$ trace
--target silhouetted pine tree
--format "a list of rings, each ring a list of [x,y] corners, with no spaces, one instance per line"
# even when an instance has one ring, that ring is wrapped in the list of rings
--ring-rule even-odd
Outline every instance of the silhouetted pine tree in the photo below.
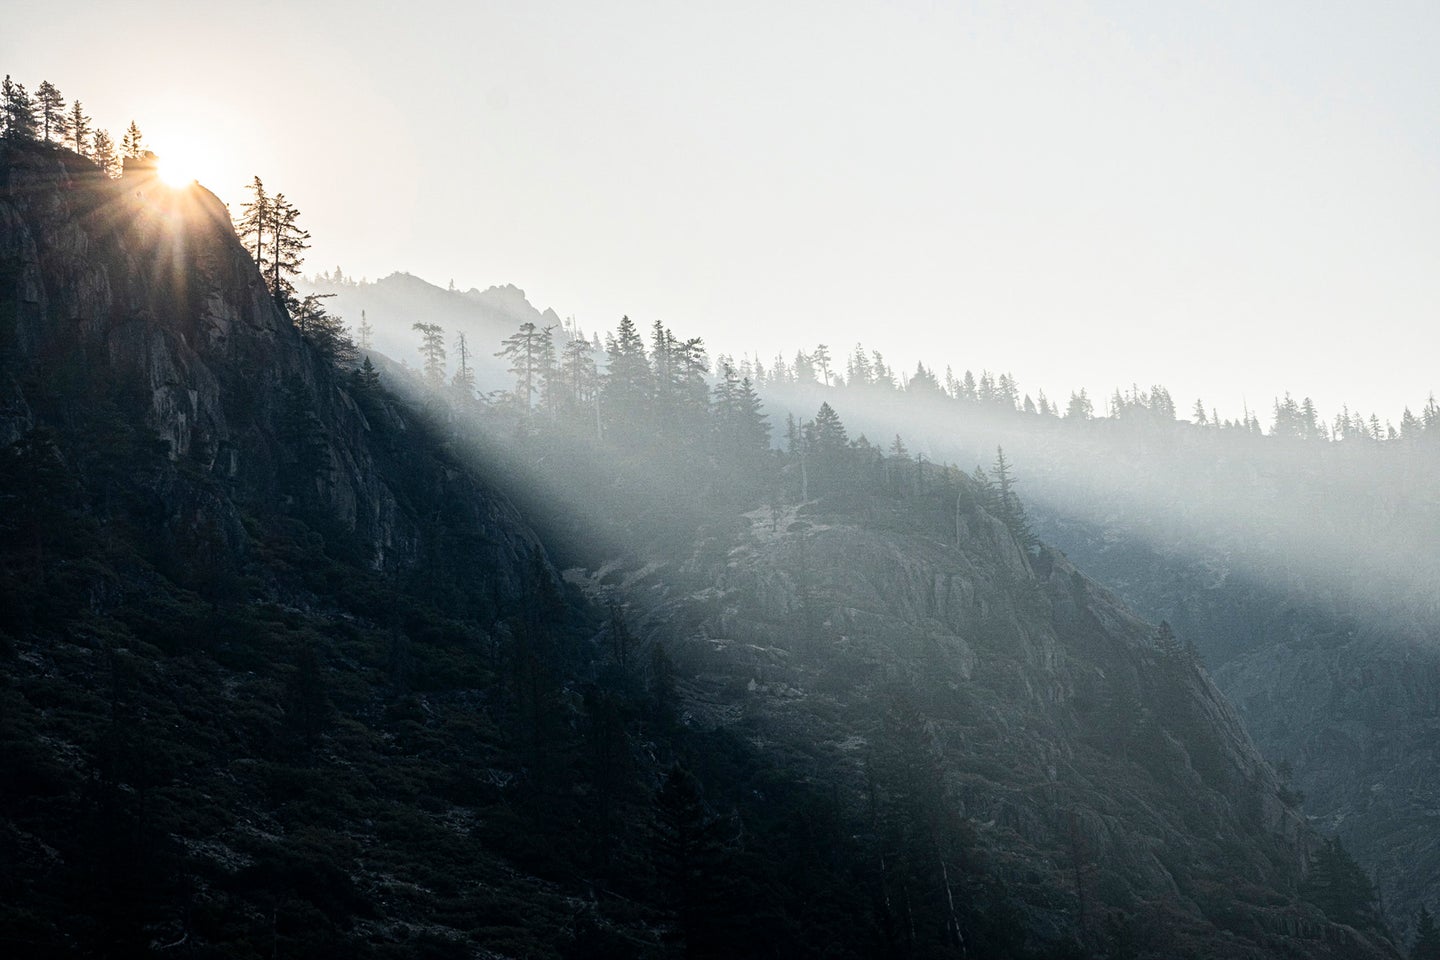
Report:
[[[3,114],[4,137],[14,141],[30,141],[36,139],[39,129],[35,103],[22,84],[11,80],[7,74],[0,86],[0,110]]]
[[[91,133],[90,117],[84,114],[81,101],[77,99],[73,103],[65,122],[74,151],[83,156],[87,153],[87,143]]]
[[[122,138],[121,149],[123,159],[139,159],[143,154],[145,149],[143,135],[137,124],[132,120]]]
[[[35,99],[38,110],[41,129],[41,139],[45,142],[57,141],[63,142],[67,129],[67,119],[65,113],[65,100],[58,89],[48,81],[42,81],[36,89]]]
[[[112,139],[108,132],[102,129],[96,129],[93,135],[91,158],[100,168],[103,173],[108,176],[115,176],[117,161],[114,144]]]

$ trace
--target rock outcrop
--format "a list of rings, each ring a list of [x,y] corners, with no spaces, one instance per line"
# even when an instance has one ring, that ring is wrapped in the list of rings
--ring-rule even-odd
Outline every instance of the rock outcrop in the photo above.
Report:
[[[1002,523],[979,510],[962,520],[957,533],[937,536],[867,516],[832,511],[820,503],[783,516],[757,510],[741,529],[719,533],[679,567],[654,562],[632,570],[607,569],[603,578],[572,571],[568,576],[600,594],[618,588],[635,605],[648,636],[672,639],[672,655],[698,679],[687,691],[688,722],[717,728],[762,729],[773,750],[807,747],[818,770],[840,771],[857,797],[864,795],[881,705],[899,685],[921,710],[950,795],[1009,888],[1023,897],[1028,930],[1101,931],[1107,916],[1129,915],[1146,931],[1144,955],[1211,954],[1219,940],[1229,943],[1224,956],[1380,957],[1392,955],[1386,941],[1334,924],[1295,895],[1317,839],[1247,735],[1235,711],[1183,643],[1135,615],[1056,552],[1028,555]]]
[[[271,297],[250,255],[235,237],[226,207],[203,187],[170,188],[144,169],[113,181],[75,154],[38,145],[0,145],[0,439],[14,440],[34,425],[32,394],[61,392],[76,379],[112,384],[143,411],[145,424],[164,442],[171,467],[155,485],[172,515],[206,501],[229,514],[213,517],[239,541],[240,516],[224,498],[197,496],[198,485],[219,484],[241,509],[272,513],[302,499],[363,545],[373,569],[398,571],[422,562],[433,517],[422,516],[417,500],[444,504],[448,535],[468,536],[482,553],[471,561],[495,572],[499,592],[515,594],[530,553],[540,546],[505,498],[432,454],[417,460],[394,439],[421,427],[392,403],[361,411],[353,386],[328,360],[306,346],[291,320]],[[295,465],[297,441],[309,448],[304,466]]]

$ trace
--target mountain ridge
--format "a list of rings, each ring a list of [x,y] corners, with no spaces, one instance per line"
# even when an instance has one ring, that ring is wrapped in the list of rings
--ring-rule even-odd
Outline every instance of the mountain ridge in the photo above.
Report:
[[[624,449],[496,434],[440,397],[377,390],[307,345],[206,196],[127,177],[115,183],[64,150],[0,146],[0,348],[10,412],[0,492],[12,504],[2,551],[0,751],[15,774],[0,794],[4,934],[43,955],[146,954],[184,946],[203,955],[487,956],[988,955],[1234,955],[1393,956],[1383,935],[1333,923],[1297,895],[1311,838],[1201,669],[1052,552],[1029,553],[968,477],[893,463],[832,461],[828,477],[768,452],[751,463],[784,487],[773,506],[742,512],[703,478],[714,462],[685,452],[649,462]],[[548,498],[559,514],[609,487],[621,527],[654,508],[649,490],[698,523],[637,546],[610,571],[556,576],[527,513]],[[1105,733],[1104,716],[1126,729],[1143,708],[1133,760]],[[1069,823],[1052,795],[1062,770],[1084,798]],[[483,441],[510,451],[482,477],[472,450]],[[1228,883],[1252,867],[1266,881],[1253,889]],[[844,743],[881,743],[858,765]],[[1068,846],[1078,883],[1054,867]],[[1136,816],[1162,834],[1153,848]]]

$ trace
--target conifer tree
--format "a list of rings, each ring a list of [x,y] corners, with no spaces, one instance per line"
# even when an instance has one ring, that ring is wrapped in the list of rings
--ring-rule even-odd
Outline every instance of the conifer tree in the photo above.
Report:
[[[978,386],[972,371],[967,369],[959,384],[958,399],[977,403],[979,399]]]
[[[608,338],[606,349],[608,362],[604,380],[603,397],[606,429],[612,431],[622,444],[635,444],[645,435],[644,422],[651,396],[652,377],[643,342],[633,322],[627,316],[623,316],[613,337]]]
[[[84,114],[81,101],[77,99],[72,103],[71,110],[65,122],[74,151],[83,156],[87,155],[87,143],[91,134],[90,117]]]
[[[469,350],[466,336],[463,331],[456,334],[456,347],[459,361],[458,368],[452,379],[452,386],[456,388],[467,401],[473,399],[474,395],[476,380],[473,369],[469,366]]]
[[[143,136],[137,124],[132,120],[122,138],[121,149],[123,159],[139,159],[143,154],[145,149]]]
[[[342,367],[355,363],[358,356],[354,342],[349,336],[341,318],[326,311],[322,302],[335,294],[320,294],[310,293],[292,305],[294,321],[301,334],[318,352],[332,363]]]
[[[897,385],[893,373],[886,364],[880,351],[871,350],[871,384],[889,391],[897,390]]]
[[[568,341],[562,349],[561,363],[563,376],[566,386],[566,400],[575,412],[595,400],[595,385],[597,376],[592,344],[582,337],[577,337]]]
[[[813,357],[802,350],[796,353],[793,364],[796,382],[802,386],[815,383],[817,379],[816,376]]]
[[[868,386],[871,381],[873,372],[868,354],[860,343],[856,343],[847,366],[847,380],[853,386]]]
[[[827,387],[831,385],[831,356],[827,345],[822,343],[817,345],[812,357],[812,361],[819,369],[823,383]]]
[[[65,100],[58,89],[47,81],[42,81],[37,88],[35,99],[39,114],[41,129],[41,139],[45,142],[57,141],[63,143],[67,129],[67,118],[65,112]]]
[[[362,310],[360,322],[357,329],[357,339],[358,345],[361,350],[368,351],[372,348],[374,329],[367,319],[366,312]]]
[[[247,187],[251,194],[251,200],[241,206],[241,218],[236,224],[237,233],[241,239],[252,252],[253,257],[263,276],[266,274],[268,260],[265,254],[265,236],[270,227],[272,212],[272,203],[258,174]]]
[[[1093,405],[1083,387],[1078,393],[1072,391],[1065,415],[1067,419],[1082,420],[1088,420],[1093,418]]]
[[[378,389],[380,384],[380,375],[373,365],[371,359],[367,354],[355,374],[355,381],[362,391],[372,392]]]
[[[997,446],[997,456],[992,472],[994,479],[995,510],[998,518],[1002,520],[1023,547],[1028,548],[1035,545],[1036,539],[1030,527],[1022,505],[1014,490],[1015,481],[1011,473],[1009,464],[1004,455],[1002,447]]]
[[[292,278],[298,276],[304,260],[303,252],[309,248],[310,234],[298,225],[299,211],[287,201],[283,193],[277,193],[271,200],[269,225],[270,239],[269,286],[273,297],[282,304],[289,305],[294,301],[295,289]]]
[[[437,390],[444,386],[447,353],[445,349],[443,329],[439,324],[420,322],[414,322],[411,328],[421,333],[421,344],[419,348],[423,358],[422,375],[427,386]]]
[[[106,176],[114,176],[116,167],[117,159],[113,142],[108,132],[102,129],[98,129],[94,131],[91,158]]]
[[[0,108],[3,112],[4,134],[7,139],[14,141],[30,141],[36,139],[39,129],[35,104],[23,85],[17,82],[13,82],[8,74],[0,84]]]
[[[508,370],[516,379],[514,394],[515,402],[522,414],[528,414],[543,383],[546,372],[544,362],[545,342],[552,337],[552,327],[540,329],[531,321],[522,323],[516,333],[502,341],[502,349],[494,354],[510,362]]]
[[[921,363],[917,362],[916,371],[906,386],[906,391],[923,396],[933,396],[940,393],[940,385],[934,374]]]

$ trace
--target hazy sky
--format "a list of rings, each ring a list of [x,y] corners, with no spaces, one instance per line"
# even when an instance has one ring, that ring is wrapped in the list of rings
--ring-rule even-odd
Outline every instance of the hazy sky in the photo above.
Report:
[[[133,116],[159,152],[188,139],[201,181],[236,206],[252,173],[296,202],[316,240],[307,267],[375,277],[398,269],[465,287],[509,282],[590,329],[611,327],[622,313],[705,336],[713,350],[792,353],[823,338],[837,354],[862,341],[912,370],[915,361],[1014,372],[1024,388],[1061,396],[1081,384],[1104,396],[1117,384],[1165,382],[1186,412],[1197,394],[1234,416],[1243,398],[1266,411],[1277,391],[1311,394],[1327,412],[1344,400],[1392,417],[1440,385],[1440,54],[1440,3],[1285,2],[1123,3],[473,3],[125,3],[8,4],[0,44],[0,70],[33,87],[48,78],[117,135]]]

